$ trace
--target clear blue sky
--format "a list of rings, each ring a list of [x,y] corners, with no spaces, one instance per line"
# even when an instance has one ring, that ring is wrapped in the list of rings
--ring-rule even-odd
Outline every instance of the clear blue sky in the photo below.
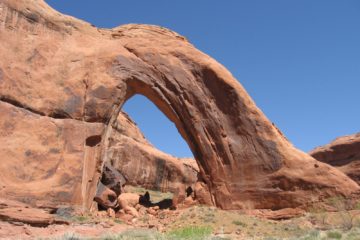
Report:
[[[198,48],[213,57],[228,68],[243,85],[261,109],[284,133],[297,147],[305,151],[326,143],[338,136],[360,132],[360,0],[304,0],[300,1],[290,0],[229,0],[225,1],[205,0],[189,0],[175,1],[163,0],[143,1],[135,0],[129,1],[109,0],[105,1],[89,0],[66,1],[60,0],[47,0],[49,4],[59,11],[87,21],[99,27],[113,27],[128,23],[143,23],[160,25],[171,29],[185,36]],[[174,128],[169,134],[163,134],[172,124],[156,110],[151,103],[144,102],[144,98],[138,97],[129,100],[124,108],[135,120],[153,144],[162,150],[177,156],[191,156],[187,145],[179,140],[179,135]]]

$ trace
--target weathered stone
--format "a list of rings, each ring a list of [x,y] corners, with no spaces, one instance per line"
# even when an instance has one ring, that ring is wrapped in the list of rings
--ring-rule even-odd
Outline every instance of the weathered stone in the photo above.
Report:
[[[101,183],[99,183],[96,194],[94,198],[95,201],[102,207],[106,209],[110,208],[114,208],[118,207],[118,195],[112,190],[106,186]]]
[[[246,204],[255,208],[270,208],[275,209],[300,206],[333,195],[349,195],[359,190],[359,186],[342,172],[326,164],[317,161],[307,154],[296,149],[256,106],[240,83],[220,64],[200,51],[175,32],[156,26],[131,24],[109,29],[98,29],[85,22],[63,15],[50,8],[44,1],[2,0],[0,4],[0,68],[7,72],[2,77],[0,92],[1,105],[6,107],[1,109],[0,153],[2,157],[0,183],[8,187],[0,190],[1,195],[20,200],[30,197],[47,204],[54,203],[82,204],[89,209],[95,195],[103,164],[110,161],[110,138],[122,105],[135,94],[142,94],[151,100],[174,123],[194,154],[200,170],[201,181],[205,182],[214,204],[222,209],[240,209]],[[58,125],[62,131],[58,132]]]
[[[115,218],[115,213],[114,209],[110,208],[109,209],[108,207],[107,212],[108,217],[113,218]]]
[[[324,146],[318,147],[308,153],[319,161],[329,164],[335,167],[347,175],[359,184],[360,184],[360,133],[351,135],[340,137],[336,139],[330,143]]]
[[[119,205],[121,209],[126,209],[129,205],[130,207],[134,207],[138,204],[139,204],[140,195],[133,193],[122,193],[118,198]]]
[[[178,184],[176,191],[175,190],[174,195],[172,201],[172,205],[173,207],[177,207],[179,204],[183,203],[186,197],[186,189],[185,185],[181,184]]]
[[[31,226],[42,227],[47,226],[51,224],[69,224],[67,221],[58,219],[55,216],[44,210],[30,207],[30,206],[19,202],[8,200],[0,199],[0,220],[10,222],[19,222],[31,225]]]
[[[112,166],[108,163],[105,163],[103,169],[102,177],[100,182],[116,193],[117,197],[118,196],[123,192],[122,187],[126,184],[126,180],[123,175],[119,172]]]
[[[95,190],[97,184],[92,187],[92,182],[97,182],[98,177],[97,172],[101,170],[99,163],[99,147],[89,147],[85,145],[85,139],[89,136],[100,134],[104,129],[102,123],[87,123],[71,119],[55,119],[33,113],[25,109],[0,101],[0,139],[1,143],[0,148],[1,163],[0,168],[0,196],[24,202],[34,206],[53,207],[64,204],[85,205],[92,202],[88,195]]]
[[[213,201],[211,197],[211,195],[207,186],[202,182],[196,182],[194,192],[195,198],[200,204],[209,205],[209,206],[213,205]]]
[[[157,149],[148,142],[134,122],[129,117],[126,113],[120,112],[116,124],[110,138],[109,146],[107,153],[109,160],[106,164],[112,166],[126,177],[128,184],[140,186],[154,190],[159,190],[165,192],[175,192],[177,184],[184,184],[188,186],[194,185],[197,180],[199,169],[195,160],[190,158],[176,158]]]
[[[273,220],[284,220],[299,217],[305,215],[305,211],[301,209],[295,208],[286,208],[282,209],[273,211],[266,210],[261,212],[254,213],[252,213],[258,217],[261,217]]]
[[[133,193],[122,193],[118,198],[119,205],[120,209],[124,210],[125,213],[128,214],[132,215],[134,217],[138,217],[139,215],[139,214],[135,207],[139,204],[140,198],[141,196],[137,194]]]

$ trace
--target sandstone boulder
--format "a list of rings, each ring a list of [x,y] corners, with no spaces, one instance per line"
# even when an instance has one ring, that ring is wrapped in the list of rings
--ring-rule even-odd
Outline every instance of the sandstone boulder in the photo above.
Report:
[[[124,176],[116,169],[108,163],[105,163],[103,169],[102,176],[100,182],[110,189],[115,192],[118,197],[123,191],[123,187],[126,183],[126,180]]]
[[[109,29],[100,29],[80,20],[58,13],[41,0],[1,0],[0,5],[0,92],[1,110],[0,125],[1,155],[0,176],[0,195],[34,204],[78,204],[86,208],[90,207],[96,192],[104,163],[111,161],[111,136],[116,131],[115,126],[122,105],[135,94],[142,94],[151,100],[175,125],[193,152],[199,167],[199,174],[206,185],[215,205],[224,209],[239,209],[246,205],[256,208],[267,208],[276,209],[301,206],[331,195],[349,195],[359,190],[359,186],[342,172],[309,156],[294,147],[257,107],[240,83],[223,66],[207,55],[198,50],[183,37],[173,31],[157,26],[131,24]]]
[[[330,143],[324,146],[318,147],[313,150],[308,153],[319,161],[329,164],[337,168],[343,172],[359,184],[360,184],[360,133],[351,135],[340,137],[336,139]]]
[[[140,195],[139,195],[135,193],[122,193],[118,198],[118,200],[120,208],[124,209],[129,206],[131,207],[135,207],[138,203],[139,204]]]
[[[112,190],[100,182],[98,186],[96,194],[94,198],[94,199],[101,207],[105,209],[112,208],[116,208],[119,206],[118,199],[118,195]]]
[[[124,210],[126,214],[132,215],[134,217],[138,217],[139,215],[136,209],[135,210],[135,206],[139,204],[140,195],[133,193],[123,193],[118,197],[119,207]]]

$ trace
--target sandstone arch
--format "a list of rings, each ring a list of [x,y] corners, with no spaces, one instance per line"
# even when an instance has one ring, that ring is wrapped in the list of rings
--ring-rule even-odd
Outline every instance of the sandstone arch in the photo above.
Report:
[[[141,186],[147,189],[173,193],[177,191],[179,185],[194,186],[198,178],[199,169],[197,164],[193,158],[179,158],[166,153],[156,148],[145,137],[137,125],[125,111],[131,109],[128,104],[127,110],[121,111],[117,118],[116,123],[112,124],[112,131],[107,149],[108,162],[126,178],[129,185]],[[160,135],[158,137],[167,135],[168,128],[162,128],[158,129],[159,125],[152,125]],[[147,117],[152,111],[145,110],[142,117],[142,121],[146,121]],[[148,109],[148,104],[144,106],[137,106],[141,115],[143,107]],[[171,137],[166,137],[166,141],[174,141]],[[148,103],[150,103],[155,107],[157,106],[147,99]],[[171,130],[175,131],[175,125],[173,125]],[[163,114],[158,108],[159,114]],[[159,131],[166,131],[161,133]]]
[[[0,191],[14,197],[34,195],[41,201],[51,188],[46,183],[53,183],[61,189],[62,202],[81,204],[87,207],[91,204],[103,162],[107,159],[106,150],[113,123],[121,106],[132,94],[141,93],[151,99],[174,122],[194,153],[199,164],[202,177],[209,187],[215,205],[224,209],[235,209],[247,207],[272,209],[297,206],[334,194],[348,195],[358,190],[359,186],[341,172],[327,165],[318,162],[308,155],[294,148],[257,107],[237,80],[220,64],[194,47],[183,37],[169,30],[160,27],[144,25],[127,25],[112,29],[99,29],[79,20],[59,14],[40,0],[32,1],[2,0],[0,4],[0,43],[0,71],[0,97],[4,111],[15,108],[29,118],[40,119],[45,123],[57,123],[66,131],[61,140],[64,146],[60,153],[71,153],[71,159],[62,154],[64,160],[76,163],[76,170],[67,164],[61,169],[57,168],[43,179],[45,185],[40,196],[35,181],[25,192],[18,188],[16,194],[10,189]],[[90,148],[84,144],[86,137],[101,134],[101,144]],[[11,156],[25,150],[8,145],[1,153]],[[70,131],[69,121],[84,128],[85,132]],[[10,121],[18,118],[14,112],[3,121],[2,130]],[[77,186],[71,190],[61,187],[70,180]],[[45,139],[35,139],[34,152],[40,146]],[[25,156],[14,159],[20,164],[27,161]],[[77,144],[69,146],[69,139],[74,138],[76,134]],[[10,134],[8,130],[0,134],[2,138]],[[7,179],[7,173],[3,173],[0,179]],[[42,151],[45,158],[50,152]],[[11,133],[21,131],[15,127]],[[7,165],[3,165],[1,171],[6,170]],[[98,130],[92,130],[95,123]],[[55,200],[60,196],[54,193]],[[64,177],[64,172],[71,171]],[[53,138],[59,140],[55,133]],[[71,126],[76,130],[80,128]]]

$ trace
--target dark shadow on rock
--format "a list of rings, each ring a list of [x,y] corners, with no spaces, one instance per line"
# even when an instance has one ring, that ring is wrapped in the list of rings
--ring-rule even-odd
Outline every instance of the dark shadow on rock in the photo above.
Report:
[[[172,199],[164,199],[156,203],[154,203],[150,200],[150,196],[149,192],[147,192],[143,195],[140,195],[139,200],[139,204],[147,208],[154,207],[158,206],[160,210],[161,209],[169,209],[174,210],[173,203]]]

